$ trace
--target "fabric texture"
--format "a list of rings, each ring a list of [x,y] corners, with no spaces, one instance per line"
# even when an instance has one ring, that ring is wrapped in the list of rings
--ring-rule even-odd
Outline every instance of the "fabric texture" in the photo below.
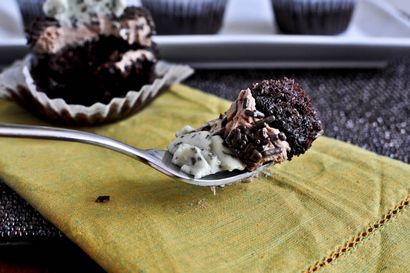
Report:
[[[214,197],[209,189],[189,185],[173,180],[134,160],[114,152],[83,144],[52,141],[0,138],[0,156],[0,174],[7,184],[17,192],[44,216],[109,272],[296,272],[305,270],[372,224],[410,195],[410,168],[407,164],[380,156],[348,144],[322,136],[305,155],[280,165],[270,167],[268,173],[261,175],[250,183],[242,183],[219,189]],[[181,85],[175,85],[137,115],[117,123],[91,128],[78,128],[114,138],[139,148],[165,148],[178,130],[188,123],[195,127],[217,116],[228,108],[229,102]],[[384,226],[348,253],[327,265],[326,272],[406,272],[410,265],[410,233],[408,229],[410,212],[407,204]],[[13,103],[0,101],[0,122],[46,125]],[[110,202],[96,204],[95,199],[101,195],[110,195]]]

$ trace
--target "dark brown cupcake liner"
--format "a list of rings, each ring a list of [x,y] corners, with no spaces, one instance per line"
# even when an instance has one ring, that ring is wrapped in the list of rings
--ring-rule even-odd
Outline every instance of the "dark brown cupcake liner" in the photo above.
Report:
[[[142,0],[142,3],[145,8],[149,9],[155,21],[157,33],[160,35],[197,34],[213,34],[218,32],[222,26],[227,0],[203,0],[199,1],[187,0]]]
[[[279,28],[283,33],[292,34],[330,35],[338,34],[344,32],[348,27],[351,20],[355,5],[356,0],[281,0],[271,0],[274,14],[276,22]]]
[[[171,64],[163,61],[159,61],[156,66],[156,78],[152,84],[144,85],[140,90],[128,92],[125,97],[119,98],[113,98],[108,104],[96,103],[90,106],[68,104],[62,99],[51,99],[43,92],[38,91],[30,72],[30,63],[31,56],[29,55],[23,60],[15,63],[0,74],[0,98],[7,99],[14,101],[26,108],[35,114],[51,122],[73,125],[93,125],[112,122],[129,116],[137,112],[143,108],[161,92],[171,85],[181,82],[194,72],[189,66]]]
[[[18,5],[22,16],[23,22],[25,29],[28,29],[31,25],[32,22],[36,19],[44,16],[43,8],[42,7],[45,0],[17,0]]]

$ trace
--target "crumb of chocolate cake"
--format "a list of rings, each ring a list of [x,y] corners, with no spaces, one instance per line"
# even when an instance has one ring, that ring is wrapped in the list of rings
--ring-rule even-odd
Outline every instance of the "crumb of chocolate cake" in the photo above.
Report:
[[[110,196],[108,195],[100,195],[102,196],[98,196],[95,201],[95,202],[100,203],[105,203],[109,201],[110,201]]]
[[[139,17],[143,17],[146,18],[148,24],[151,29],[152,35],[155,35],[156,33],[156,29],[155,24],[153,18],[151,14],[147,9],[143,8],[138,8],[138,9],[131,7],[127,7],[120,18],[120,20],[122,19],[126,19],[131,20]]]
[[[38,18],[33,20],[29,26],[29,27],[25,29],[27,44],[30,47],[34,47],[40,36],[47,27],[56,27],[56,28],[60,27],[60,25],[58,21],[52,18],[45,17],[40,17]]]
[[[322,131],[322,126],[317,113],[313,107],[311,102],[301,87],[292,79],[285,78],[280,80],[265,80],[260,83],[256,83],[250,88],[256,103],[256,108],[267,116],[272,117],[266,123],[284,133],[278,135],[279,138],[288,142],[291,148],[288,154],[288,161],[295,155],[303,154],[310,147],[312,143]]]

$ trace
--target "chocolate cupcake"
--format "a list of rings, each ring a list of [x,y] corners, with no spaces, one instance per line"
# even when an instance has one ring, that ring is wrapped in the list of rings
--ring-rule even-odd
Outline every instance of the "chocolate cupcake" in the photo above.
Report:
[[[351,20],[355,5],[356,0],[271,0],[276,22],[279,28],[283,33],[292,34],[330,35],[338,34],[344,32],[347,28]]]
[[[25,29],[29,28],[34,20],[38,19],[39,17],[43,17],[45,16],[42,9],[42,6],[45,1],[46,0],[17,0],[17,1],[22,18],[24,26]]]
[[[30,72],[38,89],[46,93],[49,98],[62,98],[69,104],[91,105],[97,102],[108,104],[113,97],[124,97],[129,90],[139,90],[143,85],[152,83],[155,77],[155,65],[157,60],[155,44],[150,39],[155,30],[153,21],[147,10],[135,7],[129,7],[115,15],[110,8],[107,12],[95,13],[98,9],[85,4],[74,5],[65,7],[67,14],[59,13],[55,14],[55,7],[47,7],[47,0],[45,8],[56,19],[48,18],[34,22],[28,35],[28,43],[33,51],[33,58]]]
[[[194,34],[213,34],[218,32],[222,25],[227,0],[197,0],[193,1],[189,0],[142,0],[143,6],[150,10],[155,20],[158,34],[163,35]]]
[[[157,49],[151,38],[155,31],[154,23],[150,14],[146,9],[139,7],[125,7],[125,0],[73,1],[46,0],[43,7],[46,16],[33,22],[27,34],[31,53],[21,62],[16,63],[1,74],[0,96],[12,99],[27,107],[35,113],[52,121],[74,124],[88,125],[113,121],[127,116],[141,109],[165,87],[183,80],[193,72],[188,66],[179,66],[157,61]]]

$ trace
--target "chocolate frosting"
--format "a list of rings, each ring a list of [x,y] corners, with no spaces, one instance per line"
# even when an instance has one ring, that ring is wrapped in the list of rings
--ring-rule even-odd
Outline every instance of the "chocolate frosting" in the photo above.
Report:
[[[213,134],[219,135],[224,139],[224,143],[240,160],[246,164],[248,170],[252,171],[264,164],[269,162],[276,163],[291,159],[293,155],[299,155],[305,152],[322,132],[322,127],[310,100],[298,84],[293,80],[285,78],[281,80],[266,80],[240,92],[239,96],[226,113],[221,114],[219,118],[211,121],[197,130],[208,130]]]
[[[30,30],[28,30],[28,44],[33,48],[35,52],[42,54],[54,54],[67,47],[76,47],[81,46],[86,42],[99,40],[101,36],[111,36],[126,41],[131,47],[138,48],[151,47],[153,44],[151,38],[155,31],[154,23],[149,12],[143,8],[127,7],[121,16],[117,17],[109,16],[100,16],[90,23],[68,26],[62,25],[56,20],[51,18],[41,19],[34,22]]]

